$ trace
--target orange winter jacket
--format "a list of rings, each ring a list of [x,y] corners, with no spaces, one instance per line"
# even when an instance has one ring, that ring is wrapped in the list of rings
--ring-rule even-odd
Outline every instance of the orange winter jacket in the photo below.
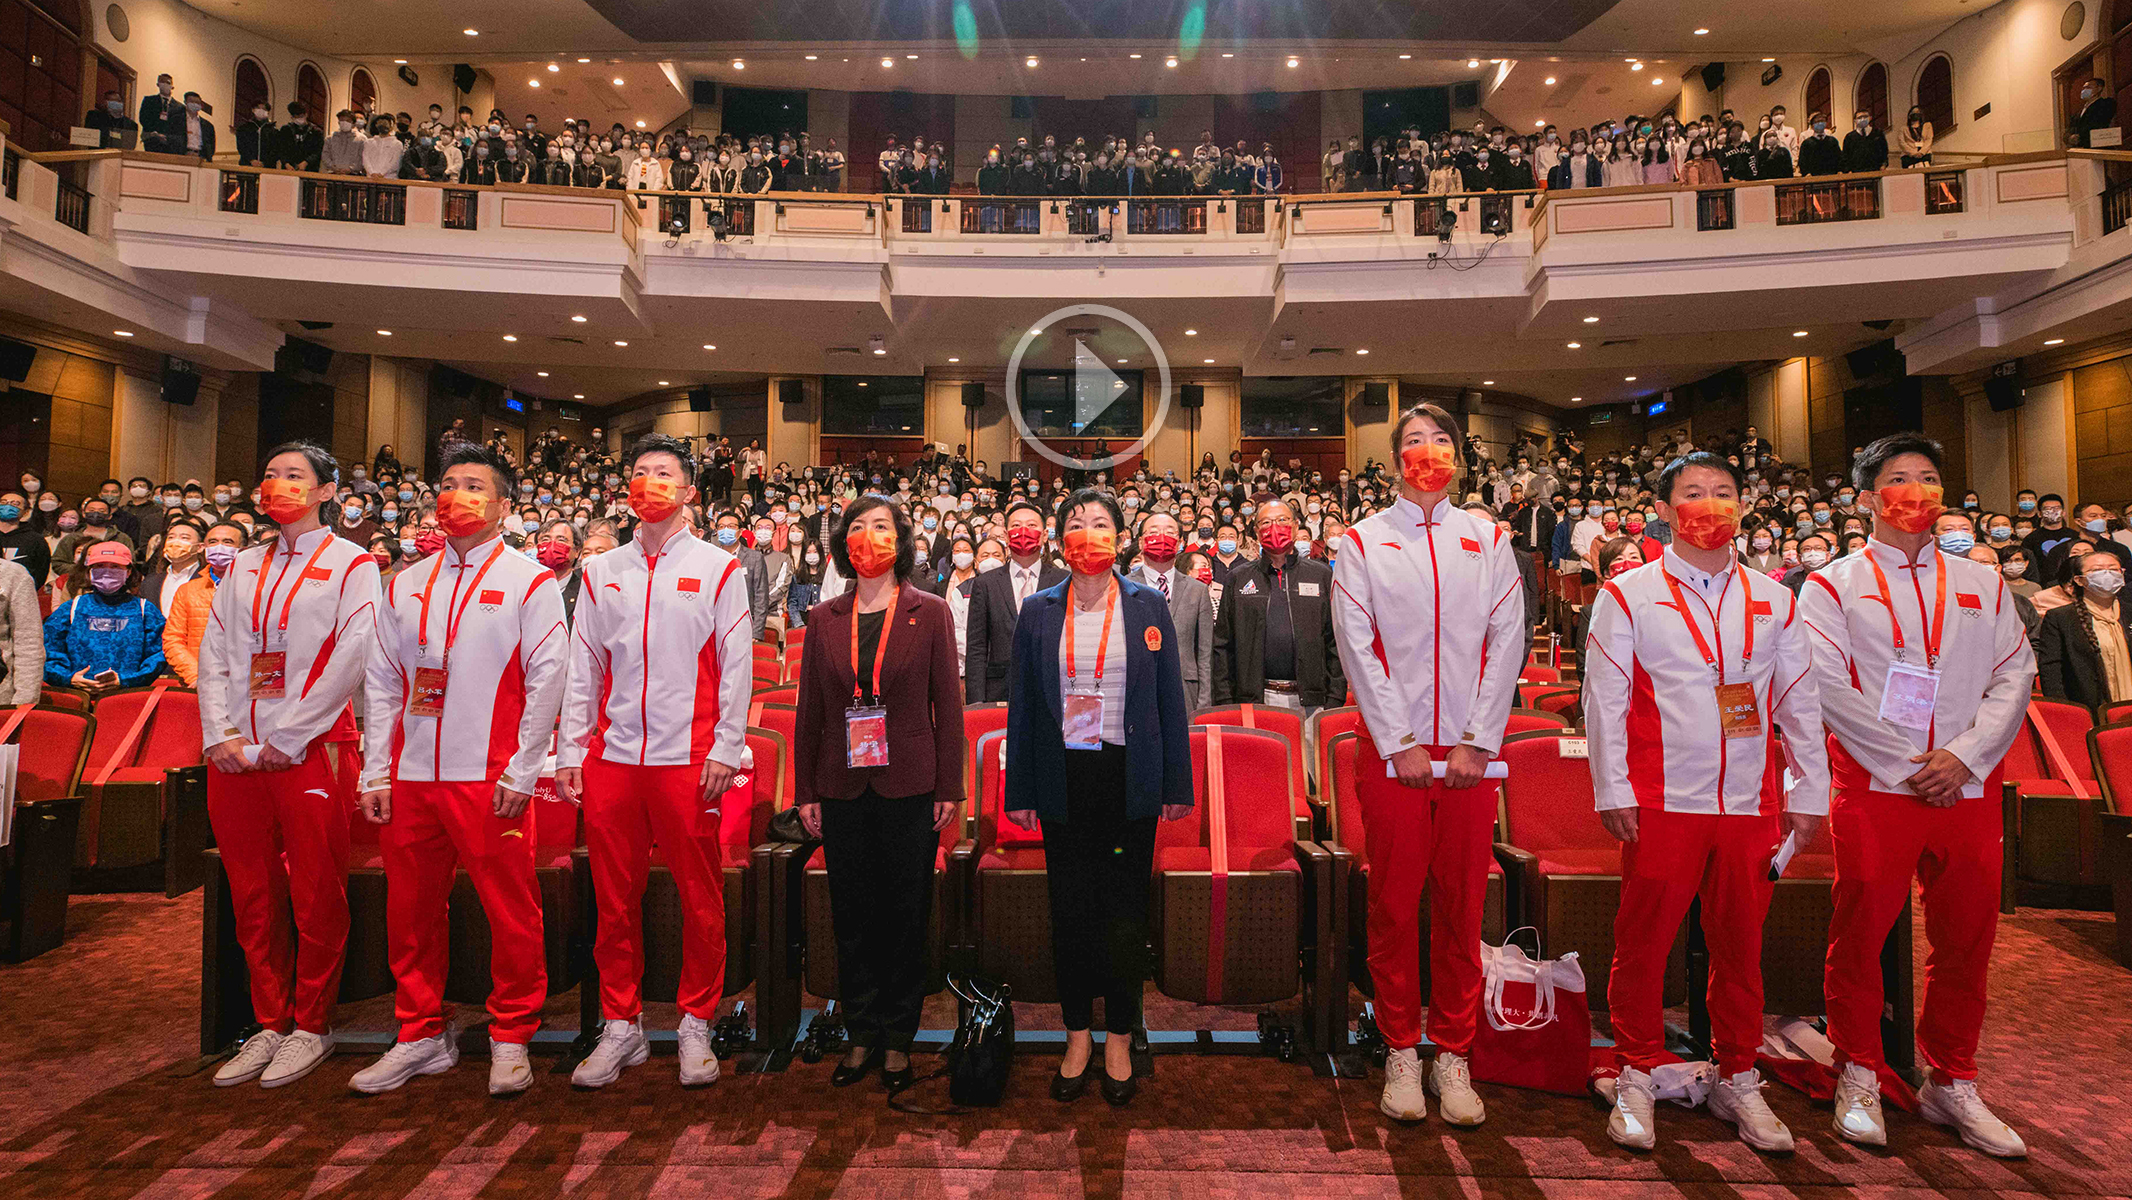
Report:
[[[197,686],[199,652],[203,641],[215,592],[215,584],[203,571],[182,585],[173,598],[163,631],[163,645],[166,661],[187,687]]]

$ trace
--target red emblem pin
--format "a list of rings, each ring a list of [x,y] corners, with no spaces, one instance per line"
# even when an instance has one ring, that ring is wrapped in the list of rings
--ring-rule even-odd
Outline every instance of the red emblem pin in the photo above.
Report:
[[[700,580],[692,577],[685,577],[677,580],[677,591],[691,593],[700,593]]]
[[[504,593],[500,590],[484,589],[481,593],[478,602],[483,605],[501,605],[504,601]]]
[[[1152,652],[1159,652],[1162,647],[1162,636],[1160,630],[1152,625],[1145,630],[1144,640],[1148,650]]]

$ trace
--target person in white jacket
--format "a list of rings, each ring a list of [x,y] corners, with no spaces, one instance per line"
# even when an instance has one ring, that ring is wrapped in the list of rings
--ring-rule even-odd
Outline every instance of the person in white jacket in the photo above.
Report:
[[[1497,801],[1483,774],[1501,745],[1528,645],[1521,578],[1509,536],[1494,522],[1455,507],[1450,497],[1464,435],[1455,417],[1433,404],[1408,408],[1394,424],[1392,449],[1403,470],[1398,501],[1348,528],[1336,557],[1332,611],[1340,659],[1365,721],[1355,784],[1364,816],[1369,874],[1368,955],[1380,1030],[1389,1051],[1380,1109],[1397,1120],[1422,1119],[1426,1091],[1436,1091],[1443,1119],[1455,1125],[1479,1125],[1486,1111],[1470,1080],[1469,1062],[1481,999],[1480,929]],[[1425,886],[1431,895],[1429,1039],[1438,1049],[1425,1086],[1416,1047],[1422,1041],[1419,906]]]
[[[1762,1038],[1761,933],[1774,886],[1768,872],[1787,833],[1801,849],[1813,839],[1828,809],[1828,770],[1809,635],[1792,593],[1768,574],[1747,569],[1734,551],[1744,479],[1739,467],[1713,454],[1697,451],[1668,463],[1656,486],[1658,513],[1676,532],[1661,558],[1607,580],[1594,602],[1584,658],[1583,696],[1596,808],[1608,831],[1624,843],[1609,995],[1619,1078],[1607,1129],[1615,1143],[1641,1150],[1655,1145],[1653,1070],[1664,1062],[1663,987],[1671,946],[1692,902],[1698,900],[1710,958],[1708,997],[1719,1078],[1710,1095],[1710,1108],[1757,1150],[1779,1154],[1793,1149],[1793,1136],[1763,1101],[1755,1060]],[[1796,782],[1787,792],[1782,783],[1788,766]]]
[[[629,502],[640,522],[631,543],[586,562],[575,617],[571,669],[561,716],[556,778],[559,795],[582,804],[598,914],[595,948],[603,1021],[598,1044],[572,1075],[577,1087],[602,1087],[649,1056],[641,1022],[642,900],[653,842],[672,872],[683,908],[682,965],[678,991],[680,1080],[684,1085],[709,1084],[719,1076],[709,1032],[723,995],[726,938],[719,836],[722,798],[745,759],[745,722],[753,684],[751,615],[746,571],[737,557],[688,533],[684,506],[697,498],[686,443],[665,435],[647,435],[631,449]]]
[[[260,508],[281,530],[274,542],[241,553],[216,591],[199,655],[198,700],[208,772],[209,816],[228,879],[238,941],[246,957],[254,1012],[262,1027],[213,1077],[217,1087],[257,1081],[269,1089],[297,1081],[333,1051],[332,1019],[350,923],[345,888],[353,794],[355,729],[350,704],[374,639],[380,572],[364,546],[335,535],[320,520],[321,505],[334,500],[339,464],[324,448],[299,440],[270,451],[259,491]],[[343,770],[328,766],[327,753],[339,753]]]
[[[388,890],[387,921],[399,1030],[394,1047],[350,1079],[354,1090],[374,1095],[456,1066],[459,1057],[443,1001],[448,964],[447,907],[457,867],[467,869],[490,927],[490,1095],[516,1094],[532,1082],[527,1050],[547,994],[541,903],[535,872],[535,829],[531,801],[554,731],[568,664],[563,602],[553,572],[506,546],[501,528],[516,493],[517,472],[496,450],[461,442],[446,459],[435,506],[445,548],[397,573],[386,591],[367,668],[365,757],[359,809],[379,830]]]
[[[2037,666],[2022,622],[1998,571],[1939,551],[1932,529],[1942,508],[1941,448],[1919,433],[1877,439],[1858,456],[1850,478],[1874,521],[1865,550],[1837,560],[1807,578],[1800,592],[1800,613],[1813,633],[1824,720],[1831,738],[1835,880],[1825,983],[1829,1032],[1839,1066],[1834,1123],[1840,1137],[1878,1146],[1887,1140],[1878,1087],[1885,1064],[1880,1021],[1883,1005],[1880,951],[1918,879],[1931,951],[1916,1030],[1930,1077],[1919,1091],[1920,1115],[1956,1129],[1968,1145],[2005,1158],[2025,1155],[2025,1142],[1985,1107],[1976,1090],[1978,1046],[2001,886],[2003,825],[1994,773],[2023,726]]]

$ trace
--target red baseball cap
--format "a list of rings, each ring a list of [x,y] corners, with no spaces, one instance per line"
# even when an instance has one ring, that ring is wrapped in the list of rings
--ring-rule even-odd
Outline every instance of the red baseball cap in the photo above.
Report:
[[[124,543],[114,540],[109,540],[92,545],[86,553],[83,561],[85,566],[110,565],[131,566],[134,560],[132,552]]]

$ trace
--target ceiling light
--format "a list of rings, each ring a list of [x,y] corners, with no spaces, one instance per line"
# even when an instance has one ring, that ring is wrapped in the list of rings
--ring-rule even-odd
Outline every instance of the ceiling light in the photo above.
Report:
[[[1710,31],[1708,28],[1698,28],[1693,31],[1694,35],[1699,36],[1707,35]]]
[[[886,352],[885,348],[877,348],[872,351],[872,353],[877,356],[885,356]]]
[[[625,86],[625,80],[621,77],[615,77],[612,81],[613,85],[617,87]]]
[[[1473,59],[1468,62],[1468,69],[1474,69],[1479,67],[1480,63],[1478,59]]]
[[[1635,382],[1638,377],[1634,375],[1624,376],[1624,382]]]
[[[1029,68],[1036,68],[1039,64],[1039,60],[1037,56],[1032,55],[1025,58],[1025,66]]]
[[[1128,58],[1137,60],[1143,57],[1140,53],[1130,53]]]
[[[625,348],[629,345],[629,342],[625,340],[617,340],[613,342],[613,346]]]
[[[641,129],[646,128],[646,122],[642,119],[635,120],[635,127]]]
[[[1535,127],[1544,127],[1545,123],[1544,118],[1535,120]]]
[[[1370,352],[1367,348],[1355,350],[1355,354],[1364,356],[1368,355]]]
[[[1198,332],[1196,329],[1188,329],[1184,331],[1186,336],[1197,336]]]
[[[405,65],[409,61],[403,58],[401,59],[394,59],[393,62],[397,65]]]
[[[1573,403],[1581,402],[1582,397],[1580,396],[1570,397],[1570,402]]]
[[[135,336],[134,332],[126,330],[114,330],[115,336],[124,337],[131,337]]]
[[[1495,381],[1493,380],[1483,380],[1483,386],[1495,386]]]
[[[2064,343],[2065,339],[2060,338],[2046,340],[2043,345],[2047,347],[2060,345]]]
[[[1299,67],[1299,59],[1295,57],[1290,57],[1286,63],[1287,67],[1292,69]]]
[[[1221,57],[1228,59],[1233,59],[1235,54],[1231,53],[1223,53]]]
[[[1043,331],[1043,326],[1037,326],[1031,328],[1030,333],[1033,335],[1040,335]]]
[[[1793,336],[1796,338],[1800,338],[1808,336],[1808,331],[1804,330],[1794,331]]]
[[[1655,76],[1651,78],[1650,83],[1655,86],[1662,85],[1664,81],[1662,77]]]
[[[392,336],[392,331],[385,329],[379,329],[375,332],[380,336]]]
[[[1581,348],[1581,343],[1576,341],[1571,341],[1566,344],[1566,348],[1573,350]]]
[[[1583,323],[1588,324],[1597,324],[1600,318],[1595,315],[1583,317]]]
[[[1402,54],[1398,56],[1402,60],[1408,60],[1412,58],[1412,54]]]
[[[919,56],[916,54],[906,54],[905,57],[908,60],[916,60]]]
[[[1176,68],[1178,65],[1178,59],[1173,56],[1166,59],[1165,64],[1166,68]]]
[[[737,71],[741,70],[745,70],[746,65],[743,59],[734,59],[731,64],[732,68]]]
[[[888,69],[894,67],[894,59],[885,55],[881,60],[881,65],[884,69]]]
[[[588,57],[579,57],[576,61],[581,64],[589,64],[592,60]]]
[[[960,360],[959,357],[949,357],[946,362],[953,363],[959,363]]]
[[[479,36],[479,30],[472,28],[467,28],[462,31],[464,35],[472,37],[473,36]]]
[[[1207,358],[1202,361],[1206,364],[1210,365],[1214,364],[1216,360],[1212,358]]]
[[[716,348],[715,344],[704,344],[703,349],[707,351],[715,351]]]
[[[1124,364],[1128,362],[1127,358],[1122,357],[1116,360],[1120,364]]]
[[[819,56],[810,54],[805,56],[805,61],[816,61]]]
[[[1640,60],[1634,57],[1629,57],[1624,59],[1624,61],[1632,64],[1640,62]]]
[[[1644,68],[1644,64],[1640,62],[1633,62],[1630,68],[1632,72],[1637,71],[1642,71]]]
[[[550,376],[550,372],[545,370],[535,372],[539,378],[540,377],[545,378]]]
[[[580,314],[581,315],[574,315],[569,319],[576,323],[584,323],[588,320],[585,316]]]
[[[536,78],[528,79],[528,86],[531,88],[537,89],[542,86],[541,81]]]
[[[867,381],[862,380],[857,383],[857,387],[865,387],[869,386]]]
[[[574,399],[579,400],[584,400],[586,396],[582,393],[574,394]]]
[[[662,380],[658,382],[658,386],[663,387],[670,386],[670,381]]]
[[[511,334],[503,335],[503,340],[507,342],[516,342],[518,339],[516,335]]]
[[[555,63],[549,63],[546,69],[552,73],[557,73],[561,70],[559,64]]]
[[[1545,85],[1549,86],[1553,86],[1556,84],[1557,80],[1555,76],[1547,76],[1544,81]]]

